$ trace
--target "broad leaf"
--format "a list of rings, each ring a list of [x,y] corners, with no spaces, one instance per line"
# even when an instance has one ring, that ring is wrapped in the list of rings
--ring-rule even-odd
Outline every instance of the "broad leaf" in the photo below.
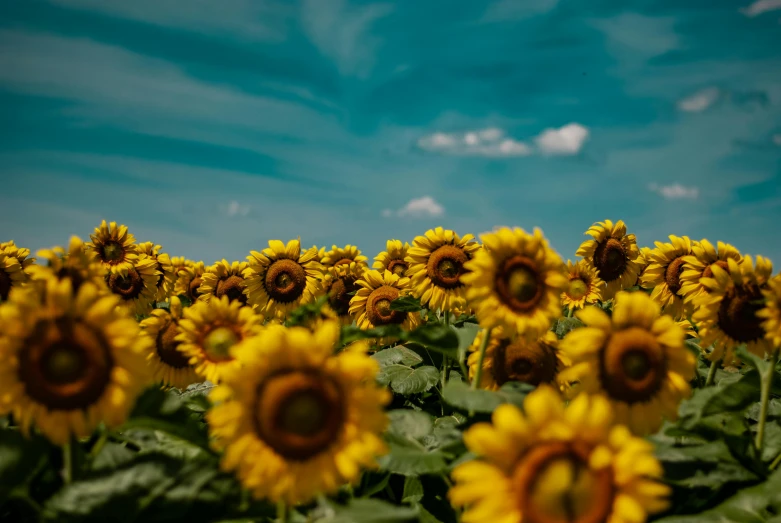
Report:
[[[412,368],[404,365],[392,364],[382,368],[377,378],[378,382],[384,385],[389,385],[394,392],[405,395],[420,393],[427,391],[439,382],[439,370],[432,366],[424,366],[416,368]]]
[[[401,345],[380,350],[371,355],[380,365],[382,367],[392,364],[399,364],[412,367],[422,362],[424,359],[415,352]]]

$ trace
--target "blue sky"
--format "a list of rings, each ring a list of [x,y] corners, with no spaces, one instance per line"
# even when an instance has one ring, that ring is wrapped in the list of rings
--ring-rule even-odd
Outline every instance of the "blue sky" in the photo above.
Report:
[[[499,225],[542,228],[557,252],[570,259],[593,221],[623,219],[643,246],[673,234],[731,242],[744,253],[765,255],[781,263],[781,0],[620,1],[528,0],[391,2],[226,0],[2,0],[0,6],[0,236],[35,249],[66,243],[72,233],[86,239],[103,218],[127,224],[138,240],[160,242],[166,251],[211,263],[216,259],[243,260],[250,250],[265,248],[268,240],[301,237],[303,245],[357,244],[371,259],[390,237],[408,240],[437,225],[476,235]]]

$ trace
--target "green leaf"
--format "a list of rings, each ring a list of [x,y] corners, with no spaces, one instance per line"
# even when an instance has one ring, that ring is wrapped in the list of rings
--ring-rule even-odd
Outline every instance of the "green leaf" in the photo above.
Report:
[[[451,356],[456,355],[459,345],[459,338],[454,329],[447,325],[440,323],[425,324],[410,332],[402,331],[401,338],[405,341],[415,342],[427,348],[441,352]]]
[[[681,426],[687,429],[693,429],[699,424],[701,419],[709,416],[726,412],[732,412],[744,410],[759,399],[759,391],[760,377],[756,370],[752,369],[745,374],[736,376],[733,380],[722,379],[716,386],[695,390],[692,398],[682,403],[680,408]]]
[[[396,474],[400,474],[406,476],[413,476],[423,474],[440,474],[447,470],[444,454],[439,451],[428,451],[423,448],[417,448],[410,446],[391,443],[389,446],[390,452],[378,460],[381,470],[385,470]]]
[[[92,463],[92,470],[96,471],[114,469],[126,463],[131,461],[136,457],[137,453],[122,444],[111,442],[107,442],[94,459]]]
[[[388,411],[389,422],[388,433],[403,438],[407,438],[413,440],[421,440],[432,432],[434,425],[433,417],[425,412],[406,409]]]
[[[419,299],[411,296],[401,296],[391,302],[390,307],[391,310],[403,312],[419,312],[422,308],[421,304]]]
[[[422,362],[424,359],[415,352],[401,345],[380,350],[371,355],[380,365],[382,367],[392,364],[399,364],[412,367]]]
[[[411,522],[416,520],[418,516],[417,508],[398,506],[376,499],[354,499],[346,506],[330,505],[334,513],[323,519],[317,519],[318,523],[384,523]]]
[[[442,523],[440,520],[423,507],[419,507],[420,512],[419,519],[419,523]]]
[[[44,438],[34,435],[26,439],[18,430],[8,429],[0,429],[0,507],[11,491],[27,483],[31,476],[46,460],[51,446]]]
[[[567,333],[576,328],[583,327],[584,323],[577,318],[573,317],[562,317],[557,320],[555,324],[553,329],[556,334],[560,339],[564,338]]]
[[[466,411],[490,413],[499,405],[503,402],[502,398],[492,391],[481,389],[472,390],[466,383],[460,382],[448,382],[443,390],[443,400],[448,404]]]
[[[205,449],[209,449],[207,431],[204,423],[200,421],[199,414],[191,411],[176,393],[167,393],[158,389],[151,388],[146,390],[138,400],[129,418],[123,426],[121,431],[133,429],[159,430]]]
[[[377,378],[378,382],[384,385],[389,385],[394,392],[405,395],[420,393],[427,391],[439,382],[439,373],[438,369],[432,366],[423,366],[414,369],[405,365],[391,364],[381,369]]]
[[[424,494],[423,486],[418,478],[414,476],[405,477],[404,487],[402,497],[402,503],[408,503],[412,504],[420,502],[423,498]]]
[[[462,328],[453,327],[459,340],[458,349],[465,352],[473,343],[480,329],[479,325],[475,324],[464,324]]]
[[[184,308],[188,307],[192,305],[192,301],[187,295],[183,294],[180,294],[176,297],[178,297],[181,303],[183,308]]]

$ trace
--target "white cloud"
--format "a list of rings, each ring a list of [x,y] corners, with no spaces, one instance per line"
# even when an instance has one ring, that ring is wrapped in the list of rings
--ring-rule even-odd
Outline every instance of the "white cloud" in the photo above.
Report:
[[[395,216],[404,217],[434,217],[443,216],[445,208],[429,196],[425,196],[420,198],[415,198],[411,200],[403,207],[395,211],[388,209],[384,209],[381,214],[384,218]]]
[[[683,111],[688,112],[701,112],[708,108],[716,102],[721,95],[721,91],[715,87],[710,87],[701,90],[683,99],[678,102],[678,108]]]
[[[745,16],[754,17],[767,12],[781,9],[781,0],[757,0],[747,7],[740,10]]]
[[[420,138],[417,143],[420,148],[431,151],[454,155],[465,156],[505,157],[520,156],[528,156],[533,152],[531,147],[525,143],[506,136],[503,130],[491,127],[479,130],[457,133],[447,133],[439,132]]]
[[[775,145],[781,146],[781,134],[777,134],[772,137],[772,140]]]
[[[674,183],[666,186],[659,186],[653,183],[648,186],[650,190],[659,194],[666,199],[697,199],[699,195],[699,190],[695,187],[686,187],[678,183]]]
[[[590,133],[588,129],[581,125],[576,123],[571,123],[557,129],[551,128],[544,130],[535,140],[538,147],[543,154],[550,155],[573,155],[578,153],[582,148]]]
[[[230,217],[234,217],[239,216],[244,217],[248,215],[250,211],[250,205],[243,205],[233,199],[224,209],[225,213]]]

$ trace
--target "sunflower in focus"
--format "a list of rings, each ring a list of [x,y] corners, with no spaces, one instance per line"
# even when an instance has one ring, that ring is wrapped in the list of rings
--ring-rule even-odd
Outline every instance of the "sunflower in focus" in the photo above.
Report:
[[[386,241],[386,250],[378,254],[374,259],[373,268],[381,272],[387,270],[399,276],[404,276],[409,268],[406,259],[410,245],[406,242],[403,243],[399,240],[392,239]]]
[[[138,247],[133,236],[125,225],[117,226],[116,222],[107,223],[104,219],[99,227],[95,228],[94,234],[89,235],[92,241],[86,244],[87,250],[93,260],[101,263],[107,272],[124,276],[132,269],[138,257]]]
[[[89,282],[95,285],[100,292],[108,292],[105,277],[106,272],[102,264],[96,262],[89,256],[82,240],[76,236],[72,236],[67,249],[57,246],[50,249],[43,249],[37,252],[39,262],[46,261],[47,265],[36,264],[30,267],[31,279],[41,285],[45,286],[47,280],[51,278],[62,279],[69,278],[75,293],[84,282]]]
[[[238,367],[239,363],[231,352],[231,348],[243,340],[258,334],[262,328],[262,316],[257,315],[250,307],[243,306],[238,300],[231,301],[227,295],[207,301],[199,301],[183,310],[183,317],[178,323],[179,332],[173,339],[181,344],[176,348],[188,357],[197,374],[210,382],[219,383],[223,374],[229,370]]]
[[[345,264],[337,267],[333,267],[323,274],[322,287],[324,292],[327,297],[327,303],[331,309],[337,316],[343,325],[348,325],[352,323],[353,318],[350,314],[350,301],[360,288],[357,283],[364,273],[364,269],[356,264]]]
[[[339,338],[338,322],[329,322],[315,332],[301,327],[269,326],[260,336],[246,340],[235,348],[235,355],[243,364],[224,374],[223,382],[211,392],[210,399],[214,405],[206,416],[216,447],[223,450],[222,469],[235,472],[241,483],[256,497],[292,505],[310,501],[320,494],[333,494],[343,484],[356,484],[363,468],[376,468],[376,457],[388,451],[380,435],[388,423],[383,408],[390,400],[389,392],[375,383],[379,365],[366,354],[366,343],[358,343],[333,356],[334,347]]]
[[[220,298],[226,296],[232,301],[237,301],[243,305],[247,305],[247,296],[245,292],[246,284],[244,273],[248,267],[247,262],[241,262],[235,261],[231,263],[224,259],[208,267],[202,277],[202,282],[198,290],[200,294],[197,300],[209,302],[212,297]]]
[[[49,278],[44,292],[38,293],[31,289],[13,289],[7,302],[0,305],[0,400],[0,413],[11,413],[25,435],[33,425],[56,445],[65,445],[73,437],[81,438],[90,436],[100,422],[114,429],[124,422],[136,399],[148,383],[145,355],[148,351],[148,338],[141,335],[137,324],[122,307],[117,307],[118,297],[102,292],[90,282],[84,282],[75,293],[70,279]]]
[[[469,523],[643,523],[649,514],[663,511],[668,507],[669,487],[661,482],[663,468],[654,455],[652,444],[631,434],[625,426],[613,425],[610,403],[601,396],[580,395],[565,408],[562,398],[550,386],[542,385],[525,397],[522,411],[512,404],[499,405],[492,415],[492,423],[476,423],[464,433],[464,444],[479,458],[457,466],[452,473],[455,484],[447,494],[454,507],[465,507],[462,520]]]
[[[168,254],[160,252],[163,246],[156,245],[151,242],[145,242],[138,244],[138,254],[145,254],[156,262],[156,268],[159,274],[156,284],[157,293],[156,296],[157,301],[166,301],[169,295],[173,290],[173,285],[175,277],[174,267]]]
[[[559,373],[568,363],[562,352],[557,347],[559,341],[555,333],[548,331],[538,340],[530,341],[520,337],[513,339],[506,337],[501,326],[491,331],[483,362],[479,388],[497,390],[507,382],[516,381],[536,386],[542,383],[553,384],[563,391],[567,388],[567,384],[559,379]],[[470,382],[476,378],[479,361],[479,350],[486,331],[480,330],[468,350],[469,354],[467,360]]]
[[[708,240],[704,239],[692,245],[692,254],[685,257],[684,269],[680,277],[681,285],[679,293],[683,298],[685,302],[693,305],[697,299],[709,293],[708,288],[700,282],[704,278],[713,278],[713,272],[712,267],[715,265],[726,271],[728,267],[728,260],[732,259],[740,265],[742,257],[738,250],[731,245],[719,241],[715,247]]]
[[[466,288],[461,278],[468,270],[465,266],[479,249],[479,245],[471,234],[461,237],[453,231],[439,227],[428,230],[424,235],[416,237],[405,259],[409,267],[406,274],[411,280],[412,295],[420,299],[422,305],[432,310],[451,311],[465,308]]]
[[[512,338],[519,334],[530,340],[538,340],[550,327],[551,321],[561,315],[560,295],[566,289],[568,280],[564,273],[564,265],[559,255],[550,248],[540,229],[535,228],[534,233],[530,234],[519,228],[505,228],[481,235],[485,248],[479,251],[472,260],[466,263],[464,268],[468,271],[460,280],[468,286],[466,296],[481,326],[485,328],[502,327],[505,335]]]
[[[566,271],[568,282],[567,286],[561,295],[561,304],[572,310],[583,307],[601,300],[601,290],[604,286],[604,282],[597,276],[597,272],[595,268],[589,265],[582,259],[574,264],[568,259],[566,267]]]
[[[149,337],[152,342],[147,357],[147,361],[152,370],[154,381],[162,384],[167,387],[173,387],[184,390],[191,384],[201,381],[193,366],[189,362],[189,357],[179,350],[181,343],[176,338],[180,331],[178,325],[183,313],[182,304],[178,297],[174,296],[170,298],[169,312],[163,309],[155,309],[148,318],[144,319],[140,324],[141,328]]]
[[[766,288],[762,290],[765,300],[765,307],[756,313],[758,317],[764,320],[762,325],[766,332],[766,337],[775,348],[781,348],[781,273],[769,280]]]
[[[652,249],[648,247],[641,247],[639,250],[639,254],[637,259],[635,260],[639,268],[638,276],[633,286],[641,286],[642,278],[646,270],[651,262],[650,258],[650,254]]]
[[[355,285],[359,288],[349,303],[349,313],[355,320],[358,327],[365,330],[386,325],[398,325],[406,331],[414,330],[421,322],[419,313],[414,313],[391,310],[390,305],[397,298],[409,293],[410,280],[388,271],[369,270],[363,273],[362,277],[356,281]],[[376,343],[381,346],[388,344],[395,340],[388,338],[379,338]]]
[[[203,261],[197,262],[190,262],[186,267],[178,269],[176,281],[174,288],[174,295],[185,295],[193,304],[201,295],[201,291],[200,287],[203,282],[203,275],[207,271]]]
[[[577,256],[583,257],[590,265],[596,268],[598,276],[606,283],[602,291],[602,299],[606,301],[613,298],[617,291],[633,286],[636,281],[641,267],[638,263],[639,252],[634,234],[627,234],[624,222],[620,220],[614,224],[609,219],[602,222],[598,222],[591,226],[585,234],[591,236],[591,240],[584,241],[576,252]]]
[[[660,306],[644,292],[621,292],[616,295],[612,318],[597,307],[589,307],[576,314],[587,326],[570,331],[561,342],[561,348],[572,363],[571,367],[563,372],[565,380],[580,382],[579,388],[586,393],[604,393],[613,405],[618,423],[626,425],[636,434],[644,435],[658,431],[664,419],[675,420],[681,400],[692,395],[689,382],[696,374],[696,357],[683,346],[684,332],[669,315],[660,315]]]
[[[641,279],[641,287],[648,289],[652,289],[651,298],[661,305],[663,312],[669,314],[677,319],[690,315],[692,311],[689,305],[685,305],[681,292],[682,283],[681,276],[686,267],[686,257],[692,254],[693,242],[686,236],[681,237],[670,235],[670,243],[655,242],[656,248],[651,251],[647,258],[649,263]]]
[[[358,272],[368,269],[368,258],[362,255],[360,250],[355,246],[347,244],[343,249],[334,244],[331,250],[323,253],[321,257],[321,264],[325,270],[336,267],[357,265]]]
[[[145,315],[150,313],[154,305],[157,289],[156,285],[159,277],[156,261],[142,253],[132,266],[121,274],[117,272],[110,272],[105,275],[105,281],[110,291],[121,298],[120,303],[137,315]]]
[[[696,310],[691,318],[698,325],[701,346],[707,347],[714,343],[714,350],[706,356],[713,362],[723,358],[725,364],[735,364],[738,360],[734,353],[734,349],[744,343],[748,351],[760,357],[772,348],[763,326],[762,317],[757,314],[762,310],[765,297],[762,292],[770,289],[768,282],[772,273],[772,262],[757,255],[755,268],[751,256],[746,255],[740,264],[732,258],[727,259],[728,267],[726,271],[717,264],[711,264],[712,278],[701,277],[700,283],[707,288],[708,292],[700,295],[695,301]]]
[[[294,310],[300,306],[313,302],[321,292],[320,281],[322,274],[322,267],[316,259],[317,255],[314,248],[301,252],[300,240],[295,239],[285,244],[278,240],[269,240],[269,247],[261,252],[252,251],[248,257],[248,267],[243,273],[246,283],[246,290],[249,304],[266,317],[282,321]]]

